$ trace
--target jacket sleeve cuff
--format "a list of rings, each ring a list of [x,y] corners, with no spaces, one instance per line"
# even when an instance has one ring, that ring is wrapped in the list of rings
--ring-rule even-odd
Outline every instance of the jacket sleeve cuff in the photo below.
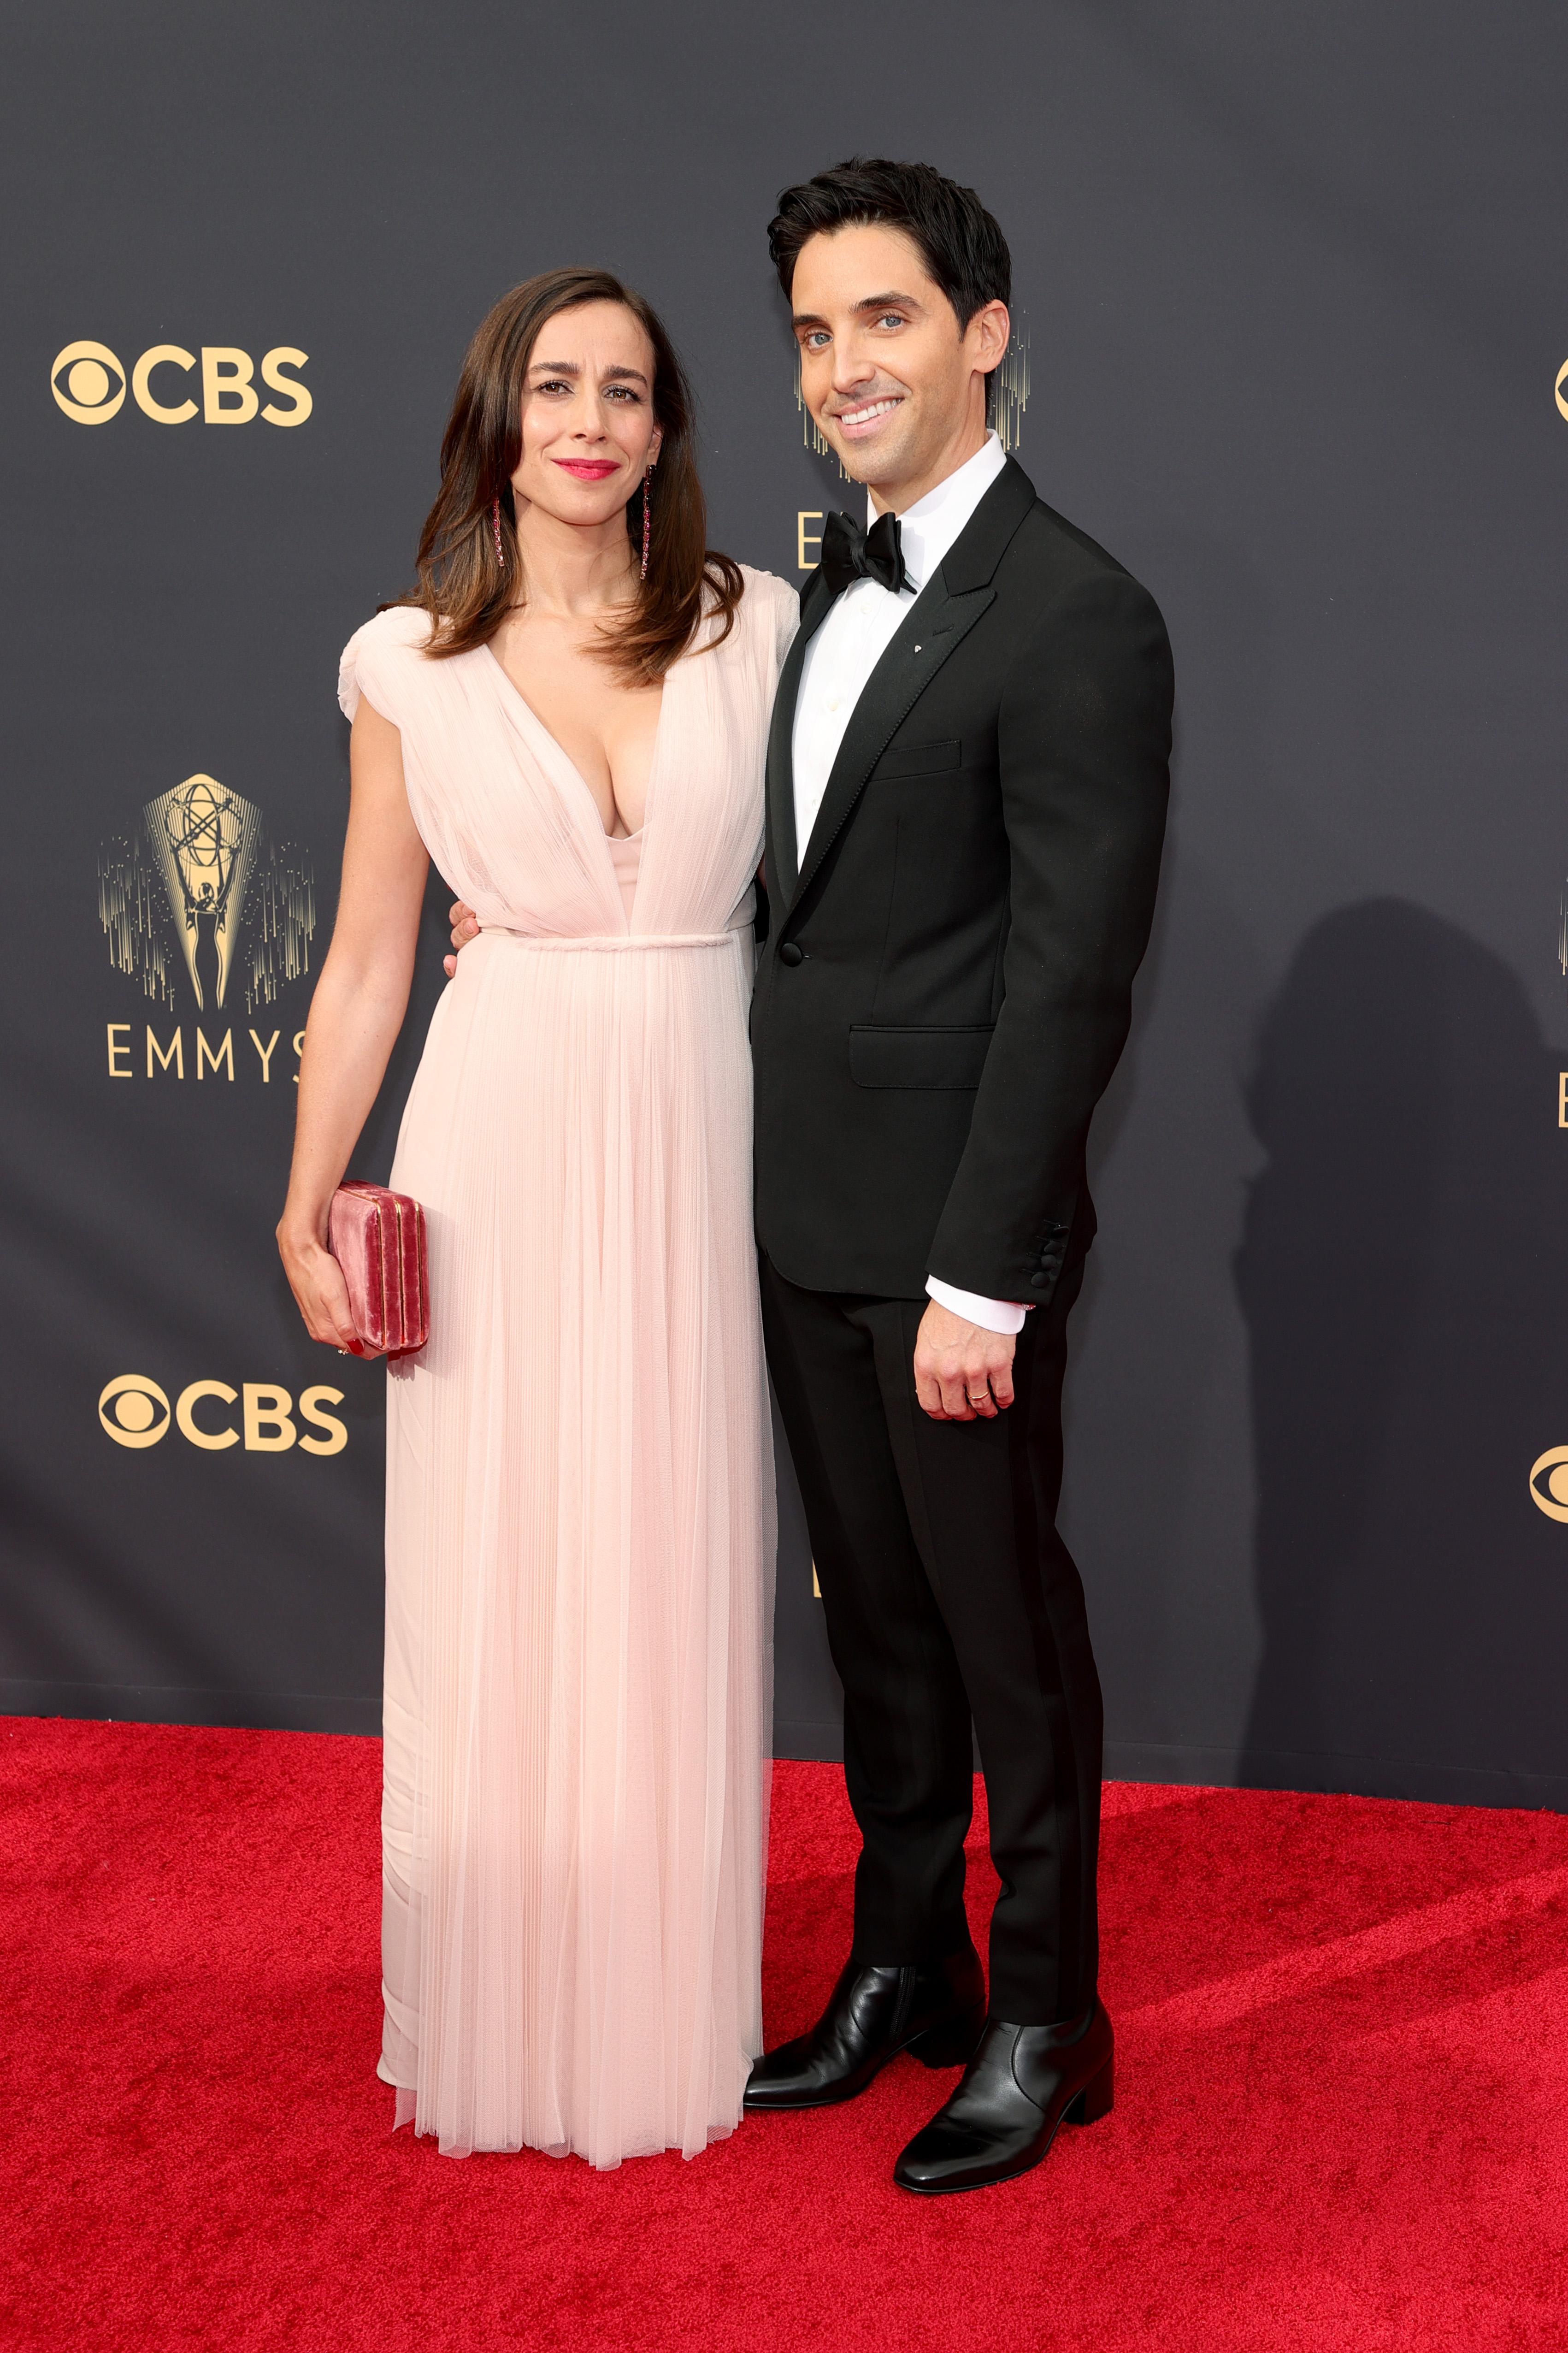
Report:
[[[1006,1335],[1016,1335],[1022,1330],[1027,1309],[1016,1303],[994,1300],[951,1286],[931,1275],[925,1285],[929,1296],[965,1320],[984,1329]]]

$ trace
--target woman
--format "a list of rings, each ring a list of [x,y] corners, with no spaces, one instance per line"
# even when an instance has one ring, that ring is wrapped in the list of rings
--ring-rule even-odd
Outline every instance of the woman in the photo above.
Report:
[[[689,2156],[734,2127],[761,2034],[759,1968],[770,1696],[773,1489],[750,1218],[748,1008],[767,713],[796,601],[783,583],[707,553],[689,391],[668,336],[647,304],[603,271],[547,272],[501,300],[466,356],[412,596],[362,627],[344,651],[339,696],[353,723],[351,808],[336,931],[310,1011],[281,1254],[311,1335],[340,1345],[353,1336],[343,1281],[325,1247],[327,1213],[404,1019],[428,859],[478,913],[482,928],[437,1007],[404,1118],[392,1181],[426,1207],[433,1327],[426,1348],[389,1366],[382,2076],[397,2088],[396,2113],[451,2153],[531,2146],[605,2166],[675,2145]]]

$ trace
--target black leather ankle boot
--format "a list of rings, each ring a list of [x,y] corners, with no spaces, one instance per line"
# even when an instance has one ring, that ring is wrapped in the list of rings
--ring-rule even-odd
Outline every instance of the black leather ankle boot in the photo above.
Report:
[[[922,2195],[963,2190],[1008,2179],[1031,2168],[1045,2157],[1062,2121],[1089,2124],[1109,2113],[1114,2101],[1114,2042],[1110,2019],[1098,2001],[1083,2020],[1046,2027],[1022,2026],[991,2019],[958,2086],[941,2110],[904,2149],[894,2168],[895,2182]]]
[[[843,1969],[823,2014],[812,2030],[766,2054],[754,2067],[743,2099],[747,2109],[796,2109],[833,2104],[856,2096],[890,2059],[905,2050],[932,2067],[963,2064],[973,2051],[984,2023],[984,1986],[979,1957],[971,1946],[939,1961],[921,1966],[869,1967],[851,1960]]]

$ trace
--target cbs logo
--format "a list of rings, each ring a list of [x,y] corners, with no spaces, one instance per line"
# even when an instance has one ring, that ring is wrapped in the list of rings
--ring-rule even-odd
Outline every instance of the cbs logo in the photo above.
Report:
[[[1561,1523],[1568,1523],[1568,1445],[1546,1450],[1532,1465],[1530,1475],[1530,1491],[1531,1499],[1544,1514]]]
[[[288,405],[270,400],[263,406],[254,382],[255,365],[248,353],[235,347],[203,347],[198,357],[177,344],[159,343],[142,353],[128,375],[121,363],[107,346],[89,339],[68,343],[54,359],[49,375],[53,397],[63,414],[79,424],[94,425],[111,420],[122,407],[128,385],[136,405],[155,422],[180,426],[201,414],[207,424],[245,424],[258,417],[275,426],[289,427],[303,424],[312,412],[312,396],[295,373],[307,365],[308,355],[297,347],[279,346],[264,353],[260,364],[262,383]],[[178,375],[188,377],[200,364],[200,410],[191,385],[177,382]]]
[[[244,1383],[239,1390],[217,1379],[197,1380],[184,1388],[171,1411],[169,1398],[158,1384],[137,1373],[110,1379],[100,1394],[98,1408],[101,1429],[119,1446],[139,1451],[158,1444],[174,1425],[191,1444],[205,1451],[222,1451],[241,1443],[249,1451],[283,1452],[297,1443],[305,1453],[328,1457],[344,1451],[349,1434],[345,1423],[323,1408],[342,1403],[343,1391],[321,1384],[306,1389],[299,1398],[298,1414],[308,1429],[298,1430],[290,1392],[272,1384]],[[217,1418],[218,1408],[233,1408],[240,1404],[240,1427]]]

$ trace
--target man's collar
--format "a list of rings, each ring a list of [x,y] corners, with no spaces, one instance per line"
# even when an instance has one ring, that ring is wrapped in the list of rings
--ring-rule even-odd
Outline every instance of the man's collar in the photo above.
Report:
[[[911,587],[918,593],[922,589],[971,519],[990,487],[1005,467],[1007,458],[993,430],[976,452],[913,503],[899,518],[903,555]],[[877,519],[874,502],[868,491],[868,525]]]

